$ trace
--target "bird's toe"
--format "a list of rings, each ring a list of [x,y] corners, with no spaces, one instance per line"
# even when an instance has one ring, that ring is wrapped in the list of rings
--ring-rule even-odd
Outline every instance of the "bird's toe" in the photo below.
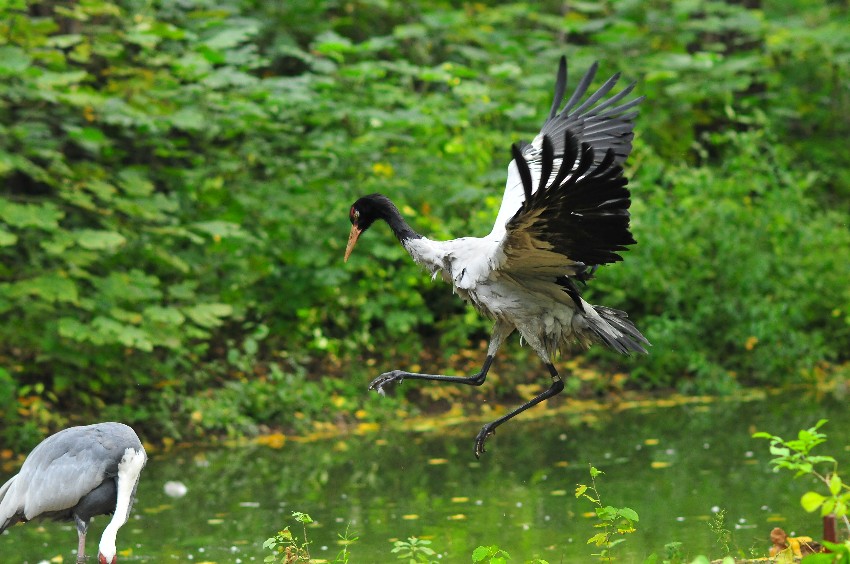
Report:
[[[382,374],[374,379],[369,385],[368,389],[375,390],[381,395],[385,395],[384,386],[391,383],[400,383],[403,379],[403,373],[397,370],[393,370]]]
[[[486,441],[489,436],[495,434],[495,429],[488,424],[481,429],[476,437],[475,442],[475,446],[474,450],[476,458],[480,458],[480,455],[486,451],[484,445]]]

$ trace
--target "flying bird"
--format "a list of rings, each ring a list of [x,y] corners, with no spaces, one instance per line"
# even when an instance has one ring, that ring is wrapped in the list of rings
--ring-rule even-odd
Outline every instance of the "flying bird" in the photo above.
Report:
[[[474,454],[479,457],[489,436],[502,424],[527,409],[563,391],[564,384],[553,363],[557,353],[565,353],[599,343],[626,355],[632,352],[646,353],[648,342],[623,311],[587,303],[581,296],[581,290],[599,266],[623,260],[619,253],[635,242],[629,228],[630,192],[621,166],[631,152],[635,108],[644,97],[624,101],[636,84],[608,96],[621,75],[615,74],[583,101],[599,65],[592,64],[560,111],[567,85],[566,58],[560,58],[553,103],[539,134],[529,143],[514,144],[503,198],[493,229],[487,236],[438,241],[423,237],[410,226],[390,199],[378,193],[361,197],[350,208],[351,231],[343,259],[347,261],[360,236],[377,220],[385,221],[414,261],[452,285],[455,293],[495,322],[482,370],[470,376],[453,376],[392,370],[375,378],[368,387],[382,393],[385,386],[411,378],[480,386],[484,382],[495,355],[507,337],[516,330],[544,362],[552,381],[548,389],[505,415],[483,426],[475,439]]]
[[[99,546],[98,564],[117,564],[116,538],[119,528],[127,521],[133,503],[140,474],[147,460],[146,452],[134,430],[123,423],[109,422],[64,429],[41,442],[27,457],[19,472],[0,487],[0,533],[15,523],[40,518],[74,521],[78,532],[77,563],[85,563],[85,541],[90,519],[95,515],[113,514],[102,535]]]

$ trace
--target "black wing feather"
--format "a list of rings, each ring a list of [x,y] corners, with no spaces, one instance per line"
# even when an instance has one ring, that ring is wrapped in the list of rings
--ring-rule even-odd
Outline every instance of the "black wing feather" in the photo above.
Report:
[[[589,266],[605,264],[623,260],[618,253],[627,250],[627,246],[636,243],[629,229],[630,194],[622,169],[616,162],[616,152],[612,149],[607,150],[596,165],[595,149],[588,143],[579,144],[576,136],[568,132],[564,140],[567,151],[556,179],[547,187],[539,189],[530,195],[507,225],[508,237],[513,229],[524,229],[530,236],[551,246],[551,250]],[[523,176],[522,171],[529,169],[521,154],[517,162],[526,195],[531,191],[531,176]],[[551,153],[545,152],[542,159],[552,159]]]
[[[598,69],[598,63],[594,63],[583,76],[561,111],[556,112],[565,93],[567,73],[566,61],[563,56],[560,61],[556,81],[554,101],[548,118],[541,128],[541,135],[551,137],[556,157],[561,155],[567,148],[562,144],[566,132],[578,137],[580,142],[589,143],[594,150],[597,159],[601,159],[608,149],[613,149],[617,164],[621,163],[630,155],[634,123],[637,112],[627,112],[640,103],[645,97],[641,97],[621,103],[634,89],[636,83],[631,83],[622,90],[609,98],[605,99],[621,77],[619,73],[613,75],[585,100],[580,102],[587,93]]]

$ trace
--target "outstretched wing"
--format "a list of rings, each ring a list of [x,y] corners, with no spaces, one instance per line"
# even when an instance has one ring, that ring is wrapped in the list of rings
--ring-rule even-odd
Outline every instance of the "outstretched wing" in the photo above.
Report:
[[[562,166],[555,172],[555,142],[547,135],[543,136],[539,166],[541,171],[535,179],[528,159],[522,155],[518,145],[513,145],[514,159],[524,199],[518,210],[507,223],[506,232],[500,243],[500,255],[505,258],[498,266],[499,270],[553,276],[576,276],[585,272],[587,265],[601,265],[621,260],[619,253],[635,242],[629,229],[630,192],[613,148],[609,148],[600,159],[590,143],[580,141],[578,136],[567,131],[562,140]]]
[[[551,166],[550,173],[557,175],[561,168],[568,135],[583,144],[587,144],[593,151],[593,164],[600,165],[610,150],[613,156],[612,164],[621,164],[629,155],[632,145],[634,119],[637,115],[637,111],[630,111],[645,98],[641,97],[621,103],[631,92],[636,84],[631,84],[618,93],[605,99],[619,80],[619,73],[612,76],[597,90],[582,102],[599,66],[595,62],[584,75],[562,110],[558,112],[566,93],[567,71],[566,58],[562,57],[559,65],[553,102],[549,115],[540,132],[530,144],[520,144],[519,153],[527,162],[534,192],[539,184],[538,179],[545,173],[544,166]],[[499,213],[489,238],[498,240],[505,234],[506,224],[517,213],[526,197],[518,168],[516,151],[513,159],[509,166],[506,187]],[[543,152],[543,140],[546,136],[550,139],[553,158],[547,160]],[[567,158],[570,165],[576,164]]]

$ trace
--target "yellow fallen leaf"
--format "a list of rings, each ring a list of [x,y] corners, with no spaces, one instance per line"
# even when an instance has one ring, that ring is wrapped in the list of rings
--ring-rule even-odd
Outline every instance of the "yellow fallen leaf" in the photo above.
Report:
[[[658,469],[665,468],[671,466],[671,462],[659,461],[653,461],[650,466],[654,469]]]
[[[452,496],[451,501],[455,503],[464,503],[469,501],[469,497],[453,497]]]
[[[419,519],[419,516],[416,514],[405,514],[407,515],[402,515],[402,519],[407,520],[415,520]]]

